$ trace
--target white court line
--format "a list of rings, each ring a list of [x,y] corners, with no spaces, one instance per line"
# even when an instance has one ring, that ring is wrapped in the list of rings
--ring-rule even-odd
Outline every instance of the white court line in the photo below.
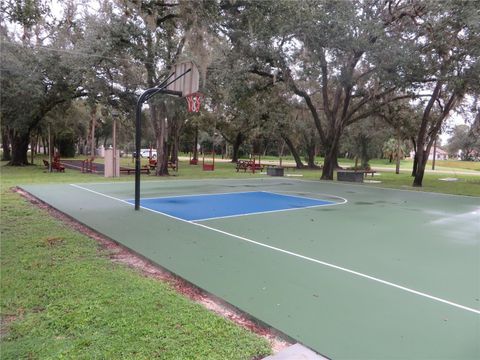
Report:
[[[130,207],[135,205],[125,200],[113,197],[93,190],[74,184],[70,184],[70,186],[75,187],[79,189],[87,191],[97,195],[101,196],[114,200],[119,201],[130,206]],[[151,211],[179,221],[191,223],[190,221],[185,220],[181,218],[176,217],[169,214],[154,210],[141,206],[139,206],[143,209]]]
[[[184,195],[180,195],[174,196],[142,198],[144,200],[165,199],[181,197],[200,196],[228,195],[233,194],[263,193],[268,193],[281,196],[290,197],[297,197],[303,199],[318,201],[327,201],[331,203],[327,204],[320,204],[295,208],[290,208],[266,211],[252,212],[240,214],[221,216],[204,218],[192,220],[191,221],[197,222],[204,221],[222,219],[247,216],[280,212],[291,211],[313,208],[327,206],[332,206],[344,204],[349,201],[339,196],[335,196],[329,195],[331,197],[339,198],[343,202],[335,203],[331,202],[331,201],[294,195],[284,194],[276,192],[266,191],[242,191],[244,192],[208,193],[204,194]],[[162,214],[167,215],[166,213],[158,212]],[[146,207],[141,207],[146,209]]]
[[[181,197],[186,197],[207,196],[223,195],[238,194],[243,194],[261,192],[263,191],[242,191],[240,192],[232,192],[212,193],[208,193],[192,194],[174,195],[170,196],[150,197],[142,197],[143,200],[161,199],[165,199]]]
[[[313,208],[331,206],[338,205],[340,204],[335,203],[331,203],[329,204],[322,204],[300,207],[296,208],[292,208],[273,210],[257,212],[254,212],[241,214],[222,216],[206,218],[192,220],[192,222],[197,222],[211,220],[222,219],[239,217],[243,217],[253,215],[265,214],[281,212],[300,210]]]
[[[461,305],[438,297],[434,296],[409,288],[356,271],[316,259],[276,247],[258,242],[250,239],[201,224],[179,218],[150,209],[142,207],[143,209],[172,218],[177,220],[213,231],[225,235],[262,247],[292,256],[315,263],[367,279],[410,293],[442,303],[470,312],[480,315],[480,310]],[[124,200],[120,199],[85,188],[74,184],[70,184],[71,186],[91,192],[98,195],[102,196],[133,206],[133,205]]]
[[[164,183],[164,184],[176,182],[184,183],[195,182],[206,182],[204,183],[213,182],[220,182],[224,181],[239,182],[248,181],[246,182],[255,181],[274,181],[279,179],[269,178],[234,178],[236,179],[228,178],[215,178],[211,179],[207,178],[195,179],[181,179],[166,178],[159,180],[143,179],[141,183],[146,184]],[[134,184],[134,181],[106,181],[102,182],[85,182],[84,185],[111,185]],[[287,178],[283,180],[288,180]]]
[[[291,178],[287,179],[286,178],[280,179],[271,177],[267,178],[259,177],[261,178],[237,178],[233,179],[229,178],[201,179],[165,179],[159,180],[143,179],[141,183],[146,184],[162,183],[166,184],[172,182],[179,182],[184,184],[191,182],[203,182],[207,183],[212,182],[256,182],[280,182],[275,185],[282,185],[281,182],[304,182],[309,183],[331,185],[343,187],[357,187],[365,189],[374,189],[395,191],[425,194],[437,195],[453,197],[462,197],[472,199],[478,198],[477,196],[467,195],[452,194],[419,190],[400,189],[398,188],[383,187],[368,185],[363,185],[351,183],[346,183],[330,180],[315,180]],[[119,181],[111,182],[104,181],[106,182],[87,182],[84,184],[93,185],[125,185],[134,182],[126,181]]]
[[[418,190],[401,189],[397,188],[383,187],[372,185],[363,185],[352,183],[344,183],[336,181],[330,180],[320,180],[298,179],[291,179],[289,180],[300,182],[304,182],[322,184],[328,184],[341,186],[345,187],[346,186],[351,187],[351,186],[355,187],[359,187],[365,189],[374,189],[395,191],[422,194],[439,195],[453,197],[463,197],[471,199],[479,198],[477,196],[471,195],[464,195],[443,193],[437,192]]]
[[[276,192],[265,190],[267,191],[261,191],[263,192],[286,196],[295,197],[312,200],[323,201],[329,201],[329,200],[303,196],[297,195],[300,192],[292,191],[288,191],[280,190],[280,192]],[[335,195],[318,193],[308,192],[303,192],[303,191],[300,193],[307,193],[317,195],[323,195],[327,197],[333,198],[337,198],[342,200],[342,202],[331,204],[334,205],[339,205],[344,204],[348,202],[348,200],[342,197]],[[292,193],[292,195],[288,194],[284,194],[283,192],[288,193]]]

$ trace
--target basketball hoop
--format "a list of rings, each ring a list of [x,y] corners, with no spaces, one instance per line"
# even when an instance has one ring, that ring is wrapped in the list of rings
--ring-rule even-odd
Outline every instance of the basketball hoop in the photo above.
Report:
[[[188,112],[192,112],[197,113],[200,111],[202,96],[203,98],[203,94],[196,92],[190,94],[185,97],[187,102],[187,108]]]

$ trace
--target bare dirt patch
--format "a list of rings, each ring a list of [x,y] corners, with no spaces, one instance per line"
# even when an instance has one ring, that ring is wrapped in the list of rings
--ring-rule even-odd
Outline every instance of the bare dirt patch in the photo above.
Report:
[[[273,353],[276,353],[291,345],[292,341],[284,339],[288,338],[273,329],[262,324],[218,298],[206,292],[201,289],[144,258],[121,245],[93,230],[47,204],[20,188],[17,187],[12,189],[30,202],[30,203],[47,212],[51,216],[58,219],[71,228],[97,241],[101,248],[102,252],[106,251],[111,261],[118,263],[124,264],[140,272],[145,276],[167,283],[177,292],[193,301],[202,305],[209,310],[260,336],[268,340],[272,347]],[[50,246],[61,245],[61,239],[46,239],[46,243]]]
[[[6,335],[8,334],[8,328],[9,324],[17,319],[17,315],[2,315],[1,319],[0,320],[0,339],[1,339]]]

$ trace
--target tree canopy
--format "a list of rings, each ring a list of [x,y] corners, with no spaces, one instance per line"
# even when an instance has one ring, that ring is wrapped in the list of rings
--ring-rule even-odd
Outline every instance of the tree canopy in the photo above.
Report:
[[[333,179],[339,152],[348,147],[368,158],[364,140],[372,137],[371,125],[382,121],[392,129],[387,138],[376,142],[375,149],[380,152],[384,142],[392,137],[398,142],[411,141],[416,154],[413,173],[415,186],[421,186],[428,154],[453,111],[461,106],[467,95],[478,95],[480,88],[480,17],[476,2],[460,0],[363,0],[341,1],[316,0],[294,1],[287,0],[149,1],[102,1],[95,3],[95,10],[70,2],[62,4],[62,14],[53,14],[47,1],[8,0],[2,4],[1,30],[2,52],[2,140],[12,145],[12,165],[28,164],[26,154],[31,135],[49,119],[53,121],[78,101],[90,108],[89,133],[93,134],[100,118],[99,108],[118,109],[127,119],[139,94],[146,88],[155,86],[167,75],[173,63],[186,59],[195,61],[200,69],[205,106],[198,118],[185,112],[181,102],[168,98],[159,98],[149,104],[148,116],[159,156],[157,175],[166,175],[168,157],[176,157],[183,128],[192,136],[200,131],[215,128],[234,149],[234,162],[242,144],[251,143],[255,148],[261,141],[267,149],[268,142],[287,145],[291,153],[303,153],[310,167],[316,166],[313,159],[318,151],[324,156],[321,179]],[[122,125],[124,132],[131,131],[132,125],[126,122]],[[299,155],[295,157],[298,166],[304,166]],[[193,122],[197,130],[191,132]]]

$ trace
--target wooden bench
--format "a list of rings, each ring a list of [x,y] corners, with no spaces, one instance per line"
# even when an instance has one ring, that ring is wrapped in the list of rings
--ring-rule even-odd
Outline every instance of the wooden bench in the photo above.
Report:
[[[177,170],[178,172],[178,162],[175,162],[169,161],[167,165],[167,167],[171,169],[176,172]],[[149,159],[149,163],[148,165],[151,170],[155,170],[155,169],[157,165],[157,160],[153,159]]]
[[[58,172],[65,172],[65,168],[59,161],[56,161],[52,162],[52,169],[57,171]],[[43,159],[43,163],[46,168],[49,169],[49,163],[47,160]]]
[[[156,160],[152,158],[148,158],[149,162],[148,167],[149,165],[150,170],[155,170],[155,169],[157,165],[157,160]]]
[[[367,174],[371,174],[372,178],[376,172],[375,170],[369,169],[352,169],[349,171],[352,171],[356,173],[360,173],[364,174],[365,177]]]
[[[358,172],[362,172],[365,174],[363,175],[371,174],[372,178],[376,172],[377,171],[373,170],[369,169],[370,170],[361,170]]]
[[[239,170],[243,170],[245,173],[248,169],[249,170],[253,172],[258,171],[263,171],[264,167],[265,166],[261,164],[251,160],[238,160],[236,166],[236,171],[239,172]]]
[[[88,158],[82,161],[82,165],[81,172],[84,173],[96,173],[96,165],[94,162],[94,157],[90,157],[92,158]]]
[[[52,168],[56,170],[58,172],[65,172],[65,167],[59,162],[53,162],[52,164]]]
[[[135,168],[129,168],[121,167],[120,169],[120,173],[127,173],[127,175],[130,175],[130,173],[135,173]],[[145,166],[140,168],[140,173],[143,173],[150,174],[150,168],[147,166]]]
[[[173,171],[177,172],[178,170],[178,162],[173,162],[169,161],[167,166],[169,167],[167,168],[171,168]]]

